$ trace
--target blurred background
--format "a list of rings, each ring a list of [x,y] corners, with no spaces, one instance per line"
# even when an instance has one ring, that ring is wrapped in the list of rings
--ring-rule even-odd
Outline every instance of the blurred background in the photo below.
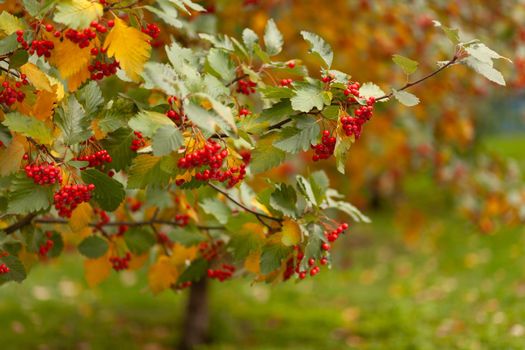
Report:
[[[332,162],[314,164],[327,170],[334,185],[373,220],[372,224],[352,225],[350,233],[335,246],[335,268],[306,281],[275,286],[255,284],[246,279],[211,284],[212,344],[202,349],[519,349],[525,348],[525,242],[525,193],[522,172],[525,168],[524,88],[525,84],[525,2],[517,0],[495,1],[294,0],[201,0],[209,12],[187,20],[194,32],[224,32],[238,37],[246,26],[261,34],[268,18],[274,18],[285,37],[285,49],[280,59],[300,58],[314,69],[319,64],[306,55],[306,46],[298,33],[304,29],[321,34],[335,50],[335,68],[350,73],[357,82],[373,81],[385,90],[405,84],[405,75],[390,61],[394,52],[420,61],[419,75],[435,70],[436,61],[450,59],[454,51],[444,35],[433,26],[432,19],[460,29],[464,38],[478,38],[514,63],[500,65],[508,85],[502,89],[464,67],[454,67],[412,90],[423,102],[412,109],[393,103],[381,104],[350,153],[346,175],[338,174]],[[22,285],[10,284],[0,288],[0,338],[4,349],[171,349],[179,338],[187,293],[166,293],[154,297],[147,289],[146,270],[115,274],[98,288],[89,290],[83,276],[82,258],[72,250],[60,258],[37,266]],[[267,176],[287,178],[303,168],[310,155],[274,170]]]

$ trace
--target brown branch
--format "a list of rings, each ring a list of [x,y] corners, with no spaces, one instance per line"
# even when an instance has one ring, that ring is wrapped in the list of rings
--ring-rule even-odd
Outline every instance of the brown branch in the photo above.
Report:
[[[226,86],[229,87],[239,81],[249,76],[248,74],[244,74],[236,78],[227,84]]]
[[[24,227],[30,224],[36,216],[38,214],[32,213],[27,215],[20,220],[9,226],[3,230],[7,235],[11,234]]]
[[[262,219],[263,218],[271,220],[280,223],[284,220],[280,218],[268,215],[252,209],[241,203],[232,197],[226,192],[221,189],[210,183],[208,183],[208,187],[209,186],[226,197],[229,200],[244,210],[256,216],[257,219],[266,226],[271,229],[271,227],[265,223]]]

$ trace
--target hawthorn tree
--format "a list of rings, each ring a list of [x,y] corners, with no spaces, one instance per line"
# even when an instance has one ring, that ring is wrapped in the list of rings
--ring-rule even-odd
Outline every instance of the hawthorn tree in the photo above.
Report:
[[[405,84],[386,92],[372,82],[355,82],[349,74],[331,68],[334,55],[330,44],[313,32],[299,32],[321,65],[312,75],[300,59],[283,56],[283,36],[272,19],[267,22],[262,36],[247,28],[240,39],[218,34],[202,33],[191,15],[207,10],[191,0],[164,0],[152,1],[28,0],[6,2],[8,10],[0,14],[0,105],[0,212],[0,284],[11,281],[22,282],[33,264],[57,257],[66,245],[74,245],[85,259],[85,277],[90,287],[101,283],[114,271],[147,267],[150,290],[155,293],[192,287],[187,333],[201,326],[200,337],[206,330],[202,299],[207,279],[224,281],[233,277],[251,276],[255,281],[272,283],[310,278],[331,267],[331,247],[351,224],[336,220],[341,214],[356,222],[370,220],[329,185],[329,178],[315,167],[321,161],[335,162],[337,169],[344,173],[347,154],[372,117],[377,104],[395,100],[410,108],[421,101],[408,90],[456,64],[464,64],[495,83],[504,84],[503,76],[493,67],[493,60],[504,58],[477,40],[461,41],[458,31],[434,22],[450,41],[450,59],[437,62],[437,69],[413,78],[419,62],[396,54],[392,60],[407,77]],[[258,175],[281,164],[303,152],[310,152],[311,169],[283,183]],[[170,33],[171,42],[165,44],[158,40],[161,31]],[[187,345],[201,341],[189,338]]]

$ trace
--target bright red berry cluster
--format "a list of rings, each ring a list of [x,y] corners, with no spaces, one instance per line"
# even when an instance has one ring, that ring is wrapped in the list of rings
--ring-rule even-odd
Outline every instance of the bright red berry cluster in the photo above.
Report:
[[[71,217],[72,212],[79,204],[83,202],[87,202],[91,199],[93,190],[95,189],[95,184],[84,185],[86,184],[76,184],[74,185],[67,185],[61,188],[54,196],[54,204],[55,208],[58,212],[59,216],[68,218]]]
[[[105,63],[97,59],[94,63],[89,65],[88,69],[91,73],[91,80],[101,80],[105,77],[108,77],[115,74],[120,66],[119,62],[115,60]],[[95,47],[94,50],[92,48],[92,54],[95,50],[99,51]]]
[[[115,256],[110,257],[109,260],[112,265],[113,269],[118,272],[118,271],[127,270],[129,267],[129,263],[131,259],[131,255],[128,251],[123,257]]]
[[[256,88],[257,84],[249,79],[242,79],[237,82],[237,87],[236,91],[239,93],[246,95],[249,95],[256,92]]]
[[[51,56],[51,50],[54,49],[54,42],[47,40],[33,40],[30,45],[25,39],[23,30],[17,30],[16,32],[17,38],[17,42],[21,44],[22,48],[26,50],[31,55],[35,53],[40,57],[44,56],[46,58]],[[53,28],[50,24],[51,30],[53,30]],[[47,26],[45,26],[45,27],[47,31]]]
[[[94,212],[96,213],[94,214],[98,214],[99,218],[98,222],[96,223],[96,227],[100,229],[101,228],[110,222],[110,218],[106,211],[95,208]]]
[[[160,29],[157,25],[153,23],[148,23],[145,28],[144,26],[142,29],[142,32],[148,35],[153,39],[157,39],[160,33]]]
[[[251,113],[251,111],[249,109],[245,108],[241,108],[239,111],[239,115],[240,117],[244,117],[250,115]]]
[[[325,231],[324,234],[326,238],[327,238],[329,242],[335,242],[339,236],[340,235],[345,232],[348,228],[348,224],[346,223],[342,223],[342,224],[338,226],[335,230],[329,231]]]
[[[6,274],[10,272],[9,266],[8,268],[6,264],[0,264],[0,275]]]
[[[326,75],[321,78],[321,81],[326,84],[330,83],[331,82],[335,79],[334,76],[330,75]]]
[[[145,146],[145,141],[141,132],[135,131],[134,134],[135,138],[132,141],[132,143],[130,147],[131,149],[132,150],[136,152],[137,151],[141,148]]]
[[[97,37],[97,33],[89,28],[86,29],[79,31],[72,29],[67,29],[64,35],[66,39],[78,45],[79,48],[85,48],[89,46],[91,41]]]
[[[48,238],[45,242],[45,243],[40,245],[39,250],[39,255],[43,257],[47,256],[47,255],[54,245],[54,242],[50,239],[51,235],[51,232],[46,232],[46,234]]]
[[[43,163],[39,164],[26,165],[24,169],[27,176],[33,179],[34,183],[40,185],[59,184],[62,182],[61,169],[54,164]]]
[[[291,86],[292,82],[293,84],[293,79],[289,78],[287,79],[282,79],[279,83],[280,86],[285,87]]]
[[[226,182],[228,187],[232,187],[243,180],[246,174],[246,164],[244,163],[237,167],[231,167],[224,171],[220,170],[225,160],[229,153],[226,148],[223,149],[218,143],[212,140],[208,140],[202,148],[190,153],[178,160],[178,167],[182,169],[198,168],[206,166],[209,168],[200,171],[195,174],[195,178],[199,181],[205,181],[214,180],[222,182]]]
[[[336,137],[330,136],[330,132],[324,129],[322,139],[320,144],[313,145],[311,146],[315,153],[312,157],[313,161],[318,161],[322,159],[328,159],[334,152],[335,147],[336,143]]]
[[[101,150],[96,152],[89,155],[85,155],[77,157],[76,160],[81,161],[86,161],[89,163],[88,167],[95,167],[103,165],[105,163],[111,163],[112,161],[112,157],[108,154],[107,150]]]
[[[231,278],[236,269],[235,266],[228,264],[222,264],[220,269],[208,269],[207,272],[207,276],[212,279],[217,279],[221,282],[230,278]]]
[[[23,73],[21,76],[22,81],[18,81],[11,85],[8,81],[3,81],[1,86],[3,88],[0,92],[0,104],[4,104],[10,106],[17,102],[22,102],[25,98],[25,93],[17,89],[19,89],[22,85],[27,85],[28,83],[26,76]]]
[[[96,21],[93,21],[90,23],[90,27],[94,28],[98,33],[106,33],[107,31],[107,27],[100,23]],[[114,21],[112,21],[112,25],[110,26],[108,21],[108,26],[112,27],[114,25]]]
[[[188,225],[189,223],[190,218],[189,215],[185,214],[176,214],[175,217],[175,221],[180,227],[184,227]]]
[[[174,288],[178,290],[181,290],[189,287],[192,286],[192,282],[190,281],[185,281],[187,282],[183,282],[176,285],[175,286]]]

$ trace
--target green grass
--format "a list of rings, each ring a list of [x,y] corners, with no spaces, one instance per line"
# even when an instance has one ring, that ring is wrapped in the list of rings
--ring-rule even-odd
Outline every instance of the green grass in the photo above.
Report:
[[[447,208],[449,199],[435,191],[431,182],[422,176],[408,180],[407,192],[411,200],[421,211],[423,222],[410,244],[404,238],[405,231],[391,211],[371,213],[373,224],[356,226],[338,245],[335,254],[335,268],[298,284],[288,283],[276,286],[251,285],[247,279],[213,284],[211,294],[213,345],[202,349],[208,350],[231,349],[323,349],[412,349],[416,350],[467,349],[523,349],[525,342],[525,240],[523,229],[508,229],[489,235],[482,235]],[[75,255],[66,255],[58,262],[36,267],[23,284],[11,284],[0,288],[0,349],[170,349],[177,343],[186,294],[165,293],[155,297],[146,289],[146,272],[115,274],[98,288],[90,291],[83,280],[82,259]],[[499,147],[514,152],[514,143],[494,142],[490,147]]]

